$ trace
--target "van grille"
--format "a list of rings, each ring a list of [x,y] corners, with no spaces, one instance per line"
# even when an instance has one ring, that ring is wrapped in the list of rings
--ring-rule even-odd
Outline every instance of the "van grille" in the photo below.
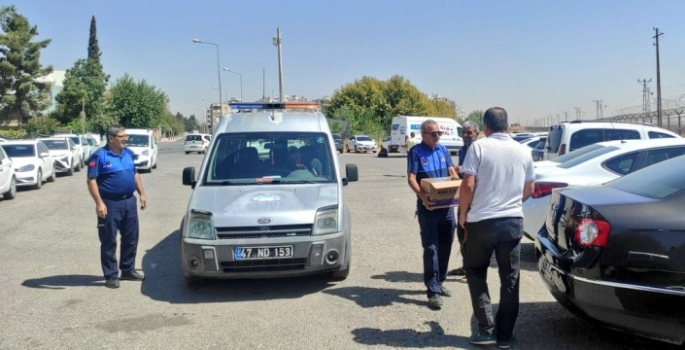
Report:
[[[298,270],[304,269],[308,260],[305,258],[291,259],[286,259],[251,260],[241,261],[221,262],[221,266],[224,272],[235,272],[239,273],[246,272],[281,271]]]
[[[292,237],[312,236],[313,226],[310,224],[305,224],[303,225],[285,225],[263,226],[233,227],[217,227],[216,230],[218,239],[238,239],[269,238]]]

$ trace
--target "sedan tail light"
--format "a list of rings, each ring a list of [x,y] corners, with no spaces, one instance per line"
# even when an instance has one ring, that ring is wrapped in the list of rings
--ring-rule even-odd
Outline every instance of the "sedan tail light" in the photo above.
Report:
[[[575,233],[575,239],[582,247],[586,248],[592,246],[601,247],[605,247],[608,240],[611,227],[607,221],[596,219],[586,218],[581,220],[581,221],[576,228]]]
[[[534,185],[534,191],[532,195],[533,198],[538,198],[546,196],[551,195],[554,188],[561,188],[569,186],[565,183],[551,182],[536,182]]]

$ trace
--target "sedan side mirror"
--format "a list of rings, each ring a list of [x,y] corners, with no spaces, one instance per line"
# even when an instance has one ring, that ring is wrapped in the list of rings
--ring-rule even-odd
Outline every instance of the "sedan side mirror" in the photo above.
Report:
[[[187,167],[183,169],[183,173],[182,178],[183,185],[190,186],[194,189],[195,185],[196,185],[195,174],[195,168],[193,167]]]
[[[42,152],[41,154],[40,152],[40,156],[41,158],[45,158],[49,157],[49,153],[47,152]]]

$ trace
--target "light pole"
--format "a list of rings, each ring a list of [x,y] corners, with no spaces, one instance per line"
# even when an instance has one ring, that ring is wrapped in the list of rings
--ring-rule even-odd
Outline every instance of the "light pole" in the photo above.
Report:
[[[228,68],[224,67],[223,70],[228,72],[233,73],[239,76],[240,80],[240,101],[243,102],[243,97],[242,80],[242,74],[239,73],[231,70]]]
[[[219,101],[220,115],[221,115],[223,111],[223,107],[221,87],[221,77],[220,62],[219,45],[215,43],[207,42],[202,41],[198,39],[192,39],[193,43],[202,44],[212,45],[216,46],[217,54],[217,71],[218,75],[219,93]],[[212,134],[213,132],[213,116],[212,116],[209,124],[212,129]]]
[[[281,103],[285,102],[284,99],[283,83],[282,60],[281,45],[282,41],[281,36],[281,31],[280,26],[277,30],[277,35],[273,39],[273,45],[277,47],[278,51],[278,55],[279,77],[279,102]]]

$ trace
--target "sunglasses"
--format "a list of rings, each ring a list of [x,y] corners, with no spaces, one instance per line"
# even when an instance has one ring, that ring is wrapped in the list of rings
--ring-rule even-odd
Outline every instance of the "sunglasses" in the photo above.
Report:
[[[431,135],[432,137],[436,137],[444,135],[442,131],[438,131],[436,132],[423,132],[423,134]]]

